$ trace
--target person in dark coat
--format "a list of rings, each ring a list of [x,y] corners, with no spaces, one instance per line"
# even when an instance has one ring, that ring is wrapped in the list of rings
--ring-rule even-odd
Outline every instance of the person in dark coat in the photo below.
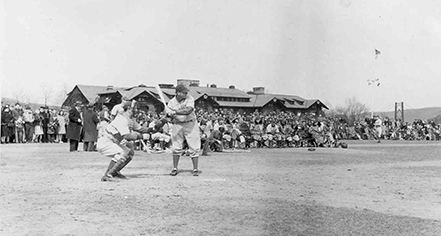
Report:
[[[43,143],[47,143],[49,142],[49,138],[48,129],[50,119],[50,115],[48,107],[46,106],[47,107],[42,107],[43,112],[39,114],[42,116],[42,122],[43,136],[42,141]]]
[[[98,134],[97,125],[99,121],[97,113],[93,110],[93,104],[88,104],[86,108],[83,113],[83,130],[84,134],[83,141],[83,150],[86,151],[94,151],[94,146],[98,138]]]
[[[13,136],[15,132],[15,121],[12,113],[8,105],[3,110],[1,114],[1,132],[2,142],[7,143],[11,143],[13,140]]]
[[[80,113],[81,112],[82,104],[79,100],[70,108],[68,119],[69,117],[69,123],[67,127],[67,130],[66,137],[69,141],[70,145],[70,151],[78,151],[78,146],[80,139],[82,128],[82,121]]]

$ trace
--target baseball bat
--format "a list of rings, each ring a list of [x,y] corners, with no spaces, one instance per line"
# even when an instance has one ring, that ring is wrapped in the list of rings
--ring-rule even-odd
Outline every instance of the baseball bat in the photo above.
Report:
[[[145,143],[142,139],[139,140],[143,146],[143,151],[144,151],[150,154],[150,150],[149,149]]]
[[[164,95],[160,87],[158,86],[160,85],[156,85],[155,87],[159,96],[160,96],[160,98],[164,106],[167,107],[167,106]]]

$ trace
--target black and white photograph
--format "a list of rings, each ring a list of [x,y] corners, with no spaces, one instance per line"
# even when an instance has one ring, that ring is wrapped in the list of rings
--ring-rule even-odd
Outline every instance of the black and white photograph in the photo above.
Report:
[[[379,235],[392,236],[440,236],[441,230],[441,1],[359,0],[161,0],[31,0],[9,1],[0,1],[0,41],[1,133],[0,156],[0,235],[157,235],[320,236]]]

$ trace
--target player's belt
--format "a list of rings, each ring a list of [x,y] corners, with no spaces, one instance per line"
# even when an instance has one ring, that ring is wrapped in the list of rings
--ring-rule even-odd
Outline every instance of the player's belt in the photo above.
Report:
[[[193,119],[186,121],[175,121],[174,124],[183,124],[188,123],[193,121]]]

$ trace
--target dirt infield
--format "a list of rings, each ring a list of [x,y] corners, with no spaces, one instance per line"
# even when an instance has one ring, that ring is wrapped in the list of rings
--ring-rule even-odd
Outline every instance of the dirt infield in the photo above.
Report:
[[[170,154],[149,154],[139,151],[132,162],[122,171],[129,179],[111,183],[99,181],[110,160],[96,153],[68,152],[68,144],[10,144],[1,146],[0,173],[0,235],[441,235],[441,142],[383,142],[379,144],[367,141],[348,142],[349,149],[325,148],[309,151],[305,148],[291,149],[254,149],[249,153],[213,153],[208,157],[200,157],[200,177],[191,176],[191,161],[187,156],[181,159],[179,176],[173,177],[168,175],[172,162]]]

